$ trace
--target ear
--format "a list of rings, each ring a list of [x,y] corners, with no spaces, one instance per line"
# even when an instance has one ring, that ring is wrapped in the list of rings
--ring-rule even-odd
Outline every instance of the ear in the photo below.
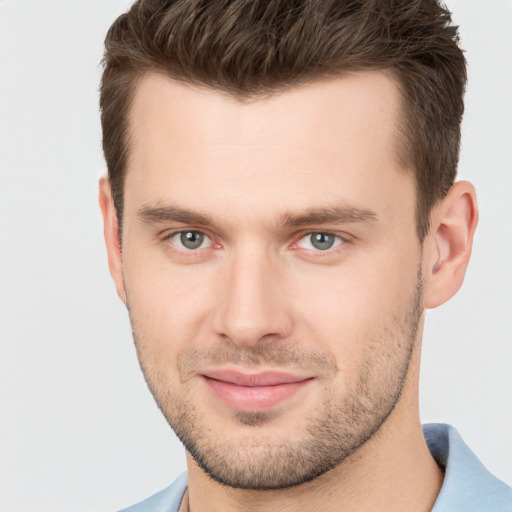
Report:
[[[101,177],[99,184],[99,202],[104,224],[104,235],[108,256],[109,269],[112,277],[115,283],[118,295],[122,301],[126,304],[126,296],[123,277],[121,246],[119,232],[119,226],[116,208],[115,208],[110,184],[107,177]]]
[[[446,196],[432,212],[430,232],[424,243],[423,260],[424,290],[424,308],[434,308],[442,304],[455,295],[462,285],[471,254],[474,234],[478,220],[478,209],[475,189],[469,182],[457,182],[451,188]]]

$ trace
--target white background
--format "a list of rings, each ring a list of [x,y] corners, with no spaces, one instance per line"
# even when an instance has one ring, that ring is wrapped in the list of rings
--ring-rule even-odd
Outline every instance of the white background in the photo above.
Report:
[[[108,273],[96,196],[98,178],[104,171],[97,99],[103,38],[109,25],[128,5],[130,0],[0,0],[0,416],[0,511],[5,512],[66,512],[113,511],[138,501],[170,483],[185,467],[183,450],[157,410],[141,376],[132,343],[127,315],[116,295]],[[512,2],[508,0],[453,0],[448,3],[460,28],[470,68],[460,174],[474,183],[479,191],[481,217],[474,254],[462,292],[449,303],[428,314],[421,383],[423,420],[453,423],[490,471],[512,484],[512,223],[511,206],[512,184]]]

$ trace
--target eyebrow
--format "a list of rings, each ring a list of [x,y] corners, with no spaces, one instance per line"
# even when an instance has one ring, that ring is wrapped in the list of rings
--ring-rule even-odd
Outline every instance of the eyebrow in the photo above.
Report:
[[[185,224],[193,224],[211,228],[216,224],[211,218],[206,215],[179,207],[170,205],[166,206],[156,206],[144,205],[138,210],[137,215],[143,222],[151,224],[170,222],[177,222]]]
[[[300,213],[288,213],[281,216],[281,224],[287,227],[298,227],[310,225],[378,222],[378,215],[373,211],[369,209],[349,206],[351,207],[334,207],[314,209]],[[144,205],[138,210],[137,215],[144,223],[153,224],[172,222],[178,222],[183,224],[198,225],[205,227],[212,228],[217,224],[213,219],[207,215],[180,207],[171,205],[158,206]]]
[[[329,207],[331,208],[314,209],[305,213],[293,214],[288,214],[284,216],[284,225],[288,227],[297,227],[315,224],[338,224],[349,223],[372,222],[378,222],[378,215],[370,209],[354,207]]]

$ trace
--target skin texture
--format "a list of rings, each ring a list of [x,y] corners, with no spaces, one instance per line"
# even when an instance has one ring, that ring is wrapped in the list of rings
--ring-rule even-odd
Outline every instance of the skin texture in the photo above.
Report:
[[[462,284],[477,218],[475,193],[470,183],[457,183],[432,213],[432,230],[422,245],[416,236],[414,183],[410,172],[399,167],[395,148],[400,98],[392,79],[377,71],[313,84],[245,103],[218,92],[178,84],[152,74],[140,82],[132,109],[132,147],[126,180],[122,251],[120,245],[117,220],[107,179],[101,182],[100,195],[110,267],[119,295],[128,307],[141,367],[160,408],[188,449],[190,510],[248,510],[431,510],[443,478],[422,438],[418,412],[418,377],[423,310],[448,300]],[[219,370],[249,377],[278,372],[303,382],[294,393],[269,405],[252,395],[242,405],[221,399],[209,375]],[[316,249],[311,234],[331,234],[333,246],[325,250]],[[184,234],[199,242],[196,249],[186,249]]]

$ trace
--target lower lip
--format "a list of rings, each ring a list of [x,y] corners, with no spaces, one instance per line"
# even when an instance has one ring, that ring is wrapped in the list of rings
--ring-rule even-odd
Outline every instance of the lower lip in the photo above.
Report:
[[[250,412],[254,412],[263,411],[276,405],[291,397],[311,383],[313,379],[308,379],[303,381],[279,384],[267,386],[254,386],[248,387],[204,377],[204,379],[212,392],[217,397],[229,407],[239,411]]]

